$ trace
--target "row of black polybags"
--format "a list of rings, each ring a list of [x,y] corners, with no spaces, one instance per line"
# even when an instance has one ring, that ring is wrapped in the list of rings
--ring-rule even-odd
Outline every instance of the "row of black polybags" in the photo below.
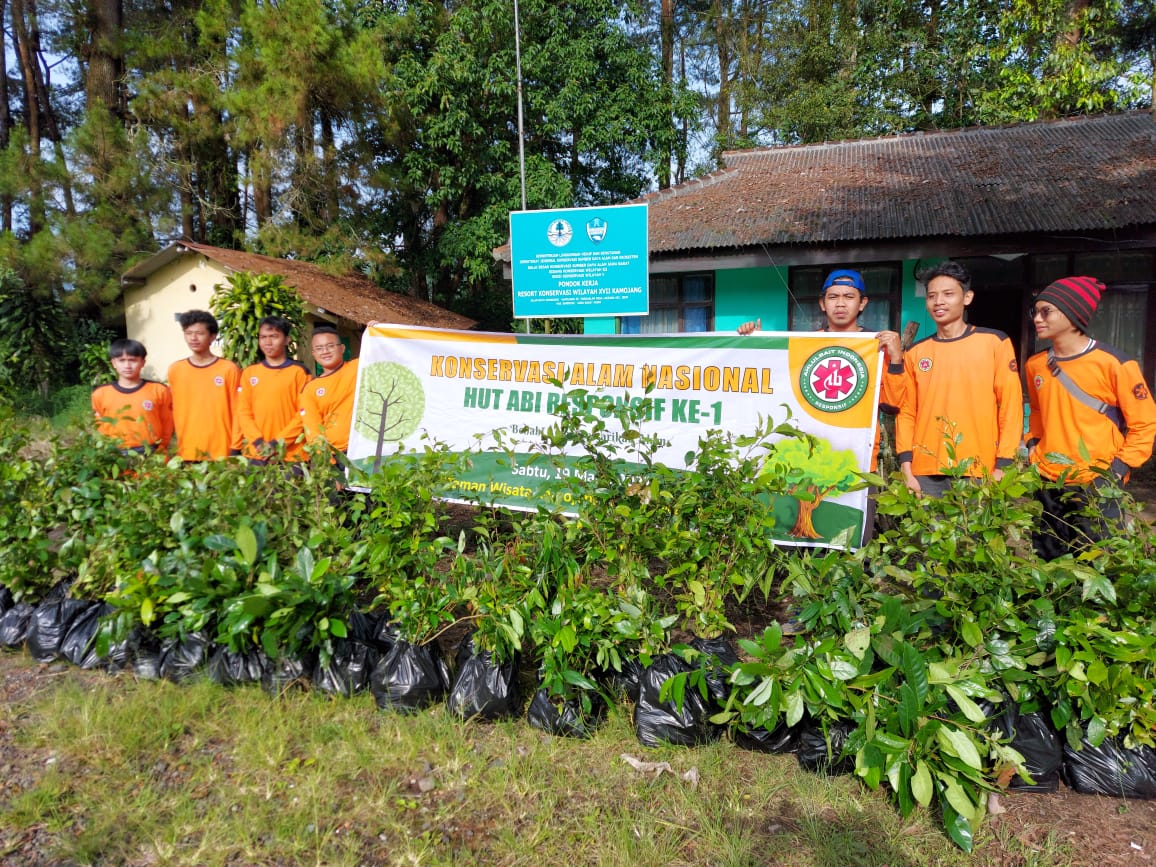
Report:
[[[1079,793],[1135,799],[1156,799],[1156,750],[1146,746],[1125,747],[1122,738],[1108,738],[1096,747],[1083,740],[1079,749],[1073,748],[1051,723],[1050,715],[1044,711],[1021,712],[1010,700],[998,705],[988,703],[984,708],[993,727],[1010,740],[1010,746],[1022,754],[1031,783],[1015,777],[1008,788],[1021,791],[1056,792],[1061,781]],[[738,661],[734,652],[725,641],[693,643],[717,661],[715,673],[707,678],[709,700],[688,688],[681,711],[657,698],[665,679],[691,668],[677,656],[663,656],[642,672],[640,689],[635,706],[635,727],[641,741],[651,746],[661,740],[689,746],[716,740],[722,732],[709,721],[726,700],[726,667]],[[843,746],[854,725],[845,721],[829,722],[826,729],[813,721],[805,720],[791,728],[781,724],[773,731],[759,730],[735,732],[735,743],[745,748],[774,753],[795,753],[801,766],[813,772],[854,773],[854,756],[842,756]]]
[[[411,713],[443,700],[461,718],[493,720],[513,717],[520,712],[517,660],[496,665],[488,652],[477,650],[471,635],[459,644],[452,673],[437,642],[418,645],[399,639],[384,616],[353,610],[348,619],[348,638],[335,640],[332,656],[322,665],[315,654],[302,659],[283,655],[273,659],[257,646],[238,653],[197,633],[161,642],[142,630],[109,648],[107,655],[98,655],[95,646],[101,618],[113,610],[107,604],[68,598],[66,585],[58,585],[39,604],[15,603],[8,589],[0,587],[0,647],[14,650],[24,646],[35,661],[45,663],[61,659],[85,669],[132,673],[143,679],[164,679],[179,683],[200,676],[225,686],[259,684],[275,695],[294,685],[309,684],[326,693],[348,696],[370,690],[381,709]],[[557,735],[588,735],[592,717],[582,715],[574,702],[558,706],[539,689],[529,707],[528,720],[534,725]],[[600,705],[593,719],[599,718],[605,707]]]
[[[180,682],[199,675],[226,686],[258,683],[273,694],[306,682],[323,692],[348,696],[370,690],[379,708],[411,713],[443,700],[461,718],[491,720],[512,718],[520,714],[518,660],[495,664],[492,655],[476,648],[471,635],[459,644],[452,673],[437,642],[418,645],[399,639],[383,615],[353,611],[349,618],[348,638],[338,640],[326,665],[313,658],[268,657],[259,647],[236,653],[197,634],[159,643],[141,632],[110,648],[103,658],[94,651],[100,619],[111,610],[105,604],[67,598],[67,588],[61,585],[38,605],[15,603],[6,588],[0,588],[0,647],[25,648],[38,663],[64,659],[83,668],[133,672],[140,678]],[[1095,748],[1085,741],[1077,751],[1066,742],[1043,712],[1022,713],[1009,701],[987,707],[990,720],[1023,756],[1032,783],[1014,778],[1010,789],[1054,793],[1062,780],[1077,792],[1135,799],[1156,799],[1156,751],[1146,746],[1127,748],[1120,739],[1107,739]],[[718,741],[725,729],[709,720],[726,703],[728,668],[739,660],[726,640],[696,640],[690,645],[707,657],[706,698],[691,684],[685,689],[681,707],[659,695],[669,678],[695,670],[677,654],[659,655],[647,668],[632,660],[605,681],[607,693],[623,693],[633,704],[633,723],[638,740],[645,746],[668,744],[692,746]],[[852,773],[855,759],[840,754],[852,724],[835,721],[825,726],[806,720],[793,727],[735,731],[734,740],[741,747],[771,753],[795,753],[801,766],[819,773]],[[591,714],[583,714],[576,701],[558,702],[537,688],[526,714],[532,726],[555,735],[585,737],[604,716],[605,706],[596,695]]]

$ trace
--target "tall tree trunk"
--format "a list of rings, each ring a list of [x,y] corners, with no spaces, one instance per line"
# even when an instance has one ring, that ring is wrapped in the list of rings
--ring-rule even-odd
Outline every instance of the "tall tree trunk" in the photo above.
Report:
[[[272,176],[269,156],[263,143],[259,142],[252,147],[249,156],[249,168],[253,193],[253,202],[256,225],[259,230],[272,220],[273,207]]]
[[[24,93],[24,118],[28,141],[29,229],[29,235],[34,236],[42,230],[46,223],[46,209],[41,181],[41,123],[42,119],[36,83],[35,53],[31,44],[31,37],[26,18],[25,0],[12,0],[11,5],[13,37],[17,56],[19,62]]]
[[[716,18],[715,23],[716,53],[719,77],[719,82],[716,107],[716,144],[720,152],[718,162],[721,167],[721,151],[728,149],[732,146],[731,113],[732,57],[728,27],[728,17],[732,13],[723,0],[716,0],[715,5]]]
[[[127,107],[123,83],[125,71],[122,43],[123,19],[123,9],[122,0],[90,0],[90,13],[91,39],[88,48],[85,81],[86,103],[89,111],[95,110],[97,104],[102,103],[107,110],[123,121]]]
[[[323,166],[322,176],[324,185],[325,206],[323,215],[324,225],[329,226],[338,220],[340,209],[337,180],[339,175],[336,163],[337,152],[332,114],[323,104],[320,111],[320,124]]]
[[[660,48],[662,79],[667,105],[666,115],[673,129],[674,119],[673,114],[674,66],[674,19],[673,0],[661,0],[660,9]],[[657,178],[659,190],[667,188],[671,185],[671,175],[672,149],[663,147],[658,153]]]
[[[12,120],[8,76],[0,73],[0,152],[6,151],[9,145],[12,126]],[[0,231],[7,233],[12,231],[13,223],[13,200],[11,194],[5,193],[0,198]],[[7,7],[5,0],[0,0],[0,57],[6,58],[8,54],[5,22]]]

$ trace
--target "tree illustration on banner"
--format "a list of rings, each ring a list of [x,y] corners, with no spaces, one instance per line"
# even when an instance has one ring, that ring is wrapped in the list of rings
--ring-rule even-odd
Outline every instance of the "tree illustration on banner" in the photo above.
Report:
[[[786,493],[798,501],[798,513],[794,526],[787,532],[792,537],[806,539],[819,539],[823,536],[815,530],[813,521],[815,512],[823,498],[835,492],[847,492],[859,482],[858,467],[854,453],[850,450],[835,451],[827,440],[811,436],[789,438],[776,443],[768,459],[768,472],[771,464],[789,468],[786,475],[790,483]]]
[[[424,414],[425,397],[422,385],[418,377],[404,365],[396,362],[376,362],[361,367],[359,372],[361,397],[355,422],[357,432],[367,438],[376,440],[372,472],[380,470],[385,442],[398,442],[416,432]]]

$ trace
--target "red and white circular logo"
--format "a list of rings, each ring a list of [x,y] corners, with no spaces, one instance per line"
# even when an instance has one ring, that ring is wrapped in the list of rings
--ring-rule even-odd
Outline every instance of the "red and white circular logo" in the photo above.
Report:
[[[143,400],[142,403],[142,408],[147,411],[153,410],[155,405],[151,400]]]
[[[320,387],[315,392],[317,397],[321,397],[326,394],[326,390],[324,387]]]
[[[1037,390],[1041,389],[1044,382],[1042,375],[1036,375],[1033,380],[1033,383]]]
[[[932,360],[928,357],[924,357],[919,359],[917,366],[921,372],[928,372],[932,367]]]
[[[225,385],[224,376],[216,376],[214,379],[214,384],[219,387]]]
[[[843,347],[827,347],[815,353],[804,363],[799,380],[800,389],[804,398],[812,407],[827,412],[841,412],[856,404],[867,391],[868,374],[865,363],[859,355]]]
[[[250,380],[250,384],[251,386],[255,386],[258,384],[259,380],[257,376],[251,376]]]

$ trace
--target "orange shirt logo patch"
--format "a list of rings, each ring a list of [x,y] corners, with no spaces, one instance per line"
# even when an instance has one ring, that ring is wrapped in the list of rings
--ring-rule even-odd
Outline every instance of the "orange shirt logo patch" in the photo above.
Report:
[[[215,385],[219,387],[224,385],[225,381],[224,382],[224,377],[220,376],[216,376],[213,381]]]
[[[1133,396],[1138,400],[1143,400],[1148,399],[1149,395],[1148,389],[1146,387],[1142,382],[1134,386],[1133,390]]]
[[[1034,377],[1033,383],[1037,390],[1041,389],[1044,381],[1042,376],[1038,375]]]
[[[925,372],[929,371],[932,367],[932,360],[928,357],[922,357],[918,362],[918,368],[921,372]]]

